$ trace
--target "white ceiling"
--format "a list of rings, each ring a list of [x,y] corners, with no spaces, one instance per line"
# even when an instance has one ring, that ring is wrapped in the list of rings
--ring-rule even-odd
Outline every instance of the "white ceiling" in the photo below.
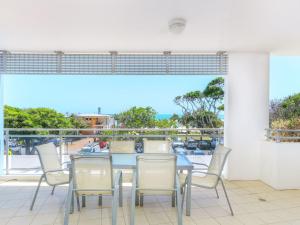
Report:
[[[300,54],[300,0],[0,0],[0,49],[23,51],[52,51],[56,50],[69,51],[107,51],[111,50],[124,51],[162,51],[166,50],[177,51],[216,51],[220,50],[231,51],[260,51],[271,52],[275,54]],[[175,17],[184,17],[187,22],[186,28],[182,34],[176,35],[169,32],[168,21]]]

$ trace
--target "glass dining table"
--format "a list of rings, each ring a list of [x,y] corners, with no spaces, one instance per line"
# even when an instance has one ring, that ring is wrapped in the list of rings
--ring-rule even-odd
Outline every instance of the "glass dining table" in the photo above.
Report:
[[[191,212],[191,182],[193,165],[191,161],[184,155],[181,154],[177,154],[177,169],[180,171],[186,171],[187,173],[187,178],[186,199],[186,216],[190,216]],[[112,156],[112,165],[114,169],[132,169],[132,170],[136,169],[136,156],[140,154],[119,153],[113,153]],[[84,153],[84,155],[96,155],[100,153],[87,153],[89,154]]]

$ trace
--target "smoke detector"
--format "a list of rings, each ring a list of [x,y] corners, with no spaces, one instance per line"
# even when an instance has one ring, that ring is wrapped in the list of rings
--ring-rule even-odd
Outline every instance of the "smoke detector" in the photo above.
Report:
[[[175,18],[171,20],[170,19],[169,25],[169,29],[171,33],[178,34],[182,33],[182,32],[185,28],[186,24],[186,20],[182,18]]]

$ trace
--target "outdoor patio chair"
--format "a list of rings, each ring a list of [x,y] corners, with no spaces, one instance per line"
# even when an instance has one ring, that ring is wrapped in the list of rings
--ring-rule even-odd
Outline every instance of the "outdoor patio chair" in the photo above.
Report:
[[[192,185],[198,187],[211,189],[215,189],[217,196],[219,199],[219,195],[217,190],[217,186],[220,181],[228,204],[232,217],[234,214],[228,197],[224,183],[222,179],[222,173],[226,160],[228,156],[231,151],[231,149],[225,147],[220,145],[218,145],[215,150],[212,156],[212,158],[209,165],[204,164],[200,163],[192,163],[199,166],[204,166],[204,168],[194,169],[192,173],[195,174],[200,173],[198,174],[202,174],[205,176],[192,176]],[[179,178],[180,176],[180,183],[181,181],[183,195],[182,200],[182,206],[183,208],[183,204],[185,195],[185,191],[187,183],[187,178],[186,174],[180,173]]]
[[[110,153],[136,153],[135,150],[135,141],[131,140],[127,141],[111,141],[110,144]]]
[[[136,159],[137,161],[137,166],[136,170],[133,175],[132,196],[131,208],[130,223],[131,225],[135,225],[135,208],[136,202],[139,198],[139,196],[150,195],[172,195],[175,191],[177,199],[177,216],[178,224],[182,225],[182,217],[181,198],[180,185],[179,178],[177,173],[176,164],[177,160],[176,155],[170,154],[145,154],[141,155],[138,155]],[[141,197],[141,205],[143,205],[143,201]]]
[[[144,153],[171,153],[171,145],[170,141],[162,140],[144,140]]]
[[[44,178],[48,185],[53,187],[51,194],[53,195],[54,193],[55,187],[59,185],[68,184],[69,182],[69,174],[67,170],[65,170],[60,162],[58,154],[55,146],[53,143],[50,143],[41,145],[35,147],[36,151],[37,151],[41,166],[43,172],[42,176],[41,176],[37,187],[30,207],[30,210],[32,210],[34,206],[41,183]]]
[[[96,155],[92,156],[72,155],[71,158],[71,175],[69,188],[67,197],[65,205],[64,220],[64,225],[68,225],[69,219],[69,213],[72,213],[74,210],[74,200],[75,194],[77,197],[77,206],[80,211],[79,196],[87,196],[112,195],[113,199],[112,204],[112,225],[116,225],[117,221],[117,210],[118,206],[122,206],[122,175],[121,171],[114,175],[112,168],[112,159],[111,155]]]

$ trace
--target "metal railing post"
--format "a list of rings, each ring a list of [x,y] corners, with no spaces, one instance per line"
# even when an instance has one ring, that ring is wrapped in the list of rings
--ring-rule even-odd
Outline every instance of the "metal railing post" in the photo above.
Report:
[[[61,164],[63,163],[63,159],[62,152],[63,152],[62,147],[63,143],[63,139],[62,134],[60,129],[59,134],[59,153]]]
[[[6,169],[6,175],[10,174],[9,173],[9,131],[8,128],[5,132],[5,151],[3,152],[6,152],[6,159],[5,157],[6,162],[6,166],[5,171]]]
[[[276,130],[276,134],[275,139],[277,143],[280,143],[281,138],[280,140],[280,134],[279,130]]]

